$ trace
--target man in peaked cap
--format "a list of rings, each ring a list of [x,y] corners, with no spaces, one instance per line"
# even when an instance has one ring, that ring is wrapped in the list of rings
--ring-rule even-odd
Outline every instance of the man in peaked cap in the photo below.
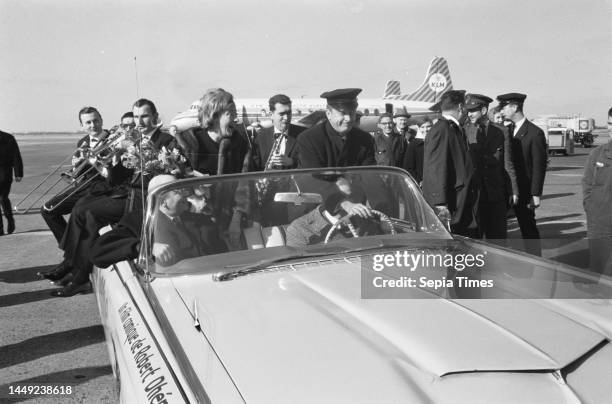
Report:
[[[485,237],[492,242],[507,239],[507,226],[506,213],[509,205],[518,202],[518,189],[514,167],[511,156],[509,133],[505,127],[493,123],[488,120],[488,107],[493,100],[485,95],[477,94],[467,94],[466,99],[467,120],[464,128],[469,144],[470,154],[475,167],[474,184],[479,196],[477,210],[478,226],[473,236],[477,238]]]
[[[349,88],[347,89],[339,89],[323,93],[321,97],[327,99],[326,115],[327,120],[314,126],[300,134],[297,142],[299,150],[299,167],[307,168],[320,167],[331,167],[375,165],[376,161],[374,157],[374,143],[371,135],[364,131],[354,126],[355,122],[356,110],[358,105],[356,97],[362,89]]]
[[[464,111],[464,91],[451,90],[443,94],[440,101],[441,118],[434,124],[425,140],[424,151],[423,186],[423,194],[428,203],[437,210],[440,217],[449,218],[450,228],[453,233],[469,236],[476,225],[474,206],[475,198],[471,183],[474,170],[468,149],[467,141],[459,123]]]
[[[362,90],[357,88],[346,88],[326,92],[320,95],[327,100],[326,115],[326,120],[306,130],[299,135],[297,140],[298,154],[298,168],[317,168],[376,165],[374,146],[374,140],[370,134],[354,126],[357,107],[357,96]],[[371,217],[371,210],[366,206],[359,203],[354,204],[344,200],[342,207],[346,213],[367,217]]]
[[[514,128],[511,134],[511,141],[512,158],[515,168],[519,193],[518,200],[514,208],[522,236],[525,241],[526,252],[536,255],[541,255],[541,245],[539,232],[536,225],[535,209],[539,207],[544,183],[547,161],[546,141],[544,133],[540,128],[525,118],[523,111],[523,105],[526,98],[526,94],[514,93],[508,93],[497,96],[502,115],[514,123]]]

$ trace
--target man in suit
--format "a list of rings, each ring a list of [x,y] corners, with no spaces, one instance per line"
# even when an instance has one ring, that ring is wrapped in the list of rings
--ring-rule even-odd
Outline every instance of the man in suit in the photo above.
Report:
[[[489,241],[503,240],[507,238],[507,226],[506,213],[509,206],[517,202],[518,198],[518,189],[514,167],[511,154],[509,133],[505,127],[490,122],[488,118],[488,106],[493,100],[485,95],[477,94],[468,94],[466,105],[468,119],[465,124],[464,128],[469,144],[470,152],[475,168],[474,185],[478,193],[478,226],[472,237],[481,238],[486,237]]]
[[[18,145],[14,137],[8,133],[0,131],[0,206],[7,220],[7,233],[10,234],[15,231],[15,223],[13,215],[12,207],[9,196],[14,174],[15,181],[20,182],[23,177],[23,165]],[[0,236],[4,235],[3,221],[0,214]]]
[[[172,265],[184,259],[211,254],[226,252],[228,248],[219,236],[220,232],[210,215],[189,212],[189,205],[184,190],[178,189],[172,189],[160,195],[159,214],[155,223],[153,239],[152,254],[158,264],[165,266]]]
[[[296,144],[298,135],[304,131],[304,127],[291,124],[292,110],[291,98],[283,94],[277,94],[269,99],[270,116],[273,123],[273,127],[262,129],[255,139],[255,147],[253,153],[254,166],[255,170],[260,171],[272,169],[283,169],[296,168],[298,164],[298,156]]]
[[[74,177],[80,176],[85,170],[89,170],[88,174],[83,175],[80,181],[64,191],[54,196],[43,204],[40,211],[41,215],[59,244],[65,231],[67,224],[63,216],[70,213],[78,200],[87,194],[90,186],[103,179],[87,164],[83,164],[89,150],[94,149],[106,138],[107,134],[103,129],[103,120],[98,110],[92,106],[82,107],[78,114],[79,122],[82,130],[87,134],[77,142],[77,147],[72,159],[72,173]]]
[[[298,135],[304,131],[304,127],[291,124],[292,110],[290,98],[283,94],[276,94],[269,99],[270,115],[273,123],[272,127],[262,129],[255,139],[253,153],[253,161],[254,169],[259,171],[297,168],[298,163],[297,140]],[[258,221],[265,226],[279,225],[288,222],[288,204],[274,202],[273,198],[276,190],[282,185],[285,179],[267,179],[261,181],[257,184],[258,200],[260,208]]]
[[[358,105],[357,96],[362,90],[357,88],[350,88],[346,89],[338,89],[321,94],[321,98],[327,99],[326,120],[306,130],[299,135],[297,140],[298,152],[298,168],[317,168],[376,165],[374,146],[374,140],[370,134],[354,126],[356,112]],[[346,213],[368,218],[372,216],[370,208],[360,203],[353,203],[347,200],[343,207]]]
[[[49,273],[42,274],[45,278],[57,281],[61,279],[60,284],[65,286],[52,292],[52,296],[66,297],[85,292],[91,289],[88,278],[92,268],[90,257],[90,249],[98,235],[98,230],[105,225],[119,221],[125,212],[129,212],[135,209],[142,209],[142,201],[146,196],[142,194],[141,188],[147,186],[150,176],[131,167],[125,167],[123,162],[117,162],[117,164],[108,168],[108,179],[101,186],[90,189],[90,193],[79,200],[72,210],[66,230],[60,242],[60,248],[64,250],[64,260]],[[159,150],[163,147],[172,148],[175,139],[160,130],[157,124],[158,114],[155,106],[152,101],[145,99],[138,99],[133,106],[133,113],[139,138],[137,142],[141,144],[151,143],[155,150]]]
[[[456,234],[468,236],[476,226],[475,207],[475,194],[471,182],[474,172],[472,161],[469,153],[467,140],[460,124],[464,111],[465,91],[451,90],[442,95],[439,107],[443,116],[434,124],[428,134],[424,144],[423,193],[426,201],[437,210],[438,216],[449,222],[451,231]]]
[[[393,120],[395,124],[395,132],[403,137],[407,143],[410,143],[414,138],[411,133],[409,126],[409,119],[411,116],[407,111],[405,107],[401,107],[403,108],[398,108],[395,112],[393,116]]]
[[[388,113],[384,113],[379,118],[378,126],[381,130],[374,135],[375,149],[375,157],[378,165],[401,167],[407,147],[407,141],[404,136],[394,130],[394,124],[392,115]]]
[[[525,118],[523,111],[523,105],[526,98],[526,94],[514,93],[509,93],[497,96],[502,114],[506,119],[510,119],[514,124],[511,149],[518,185],[518,200],[514,207],[517,219],[527,252],[532,254],[541,256],[541,248],[540,235],[536,225],[535,210],[540,204],[544,184],[547,162],[546,140],[543,131],[537,126]]]

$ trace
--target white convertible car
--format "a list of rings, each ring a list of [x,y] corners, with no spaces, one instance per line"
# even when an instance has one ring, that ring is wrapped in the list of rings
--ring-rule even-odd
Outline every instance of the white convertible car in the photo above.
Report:
[[[119,381],[121,401],[125,403],[298,403],[612,403],[612,284],[611,279],[487,243],[451,236],[420,194],[419,188],[405,171],[391,168],[364,167],[343,169],[272,171],[182,180],[163,185],[150,192],[138,260],[121,262],[108,268],[95,268],[92,276],[113,369]]]

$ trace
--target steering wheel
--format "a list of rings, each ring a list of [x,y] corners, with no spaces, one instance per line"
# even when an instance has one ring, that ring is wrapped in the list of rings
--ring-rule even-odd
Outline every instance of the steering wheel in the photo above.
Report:
[[[359,236],[354,226],[349,219],[355,215],[348,215],[348,214],[338,220],[330,229],[325,237],[324,244],[327,244],[335,232],[343,226],[349,227],[348,228],[354,238],[358,238]],[[387,215],[377,210],[372,209],[371,213],[378,217],[379,222],[385,222],[389,226],[391,235],[395,235],[397,233],[395,227],[393,223]]]

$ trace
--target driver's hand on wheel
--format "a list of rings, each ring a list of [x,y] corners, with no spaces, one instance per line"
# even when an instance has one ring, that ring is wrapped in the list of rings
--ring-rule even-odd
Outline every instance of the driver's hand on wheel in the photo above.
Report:
[[[369,218],[373,217],[372,210],[367,206],[360,203],[353,203],[349,201],[343,201],[340,205],[345,212],[349,215],[354,216],[358,216],[364,218]]]
[[[153,244],[152,253],[155,258],[159,263],[164,264],[171,261],[176,256],[171,246],[167,244],[157,242]]]

